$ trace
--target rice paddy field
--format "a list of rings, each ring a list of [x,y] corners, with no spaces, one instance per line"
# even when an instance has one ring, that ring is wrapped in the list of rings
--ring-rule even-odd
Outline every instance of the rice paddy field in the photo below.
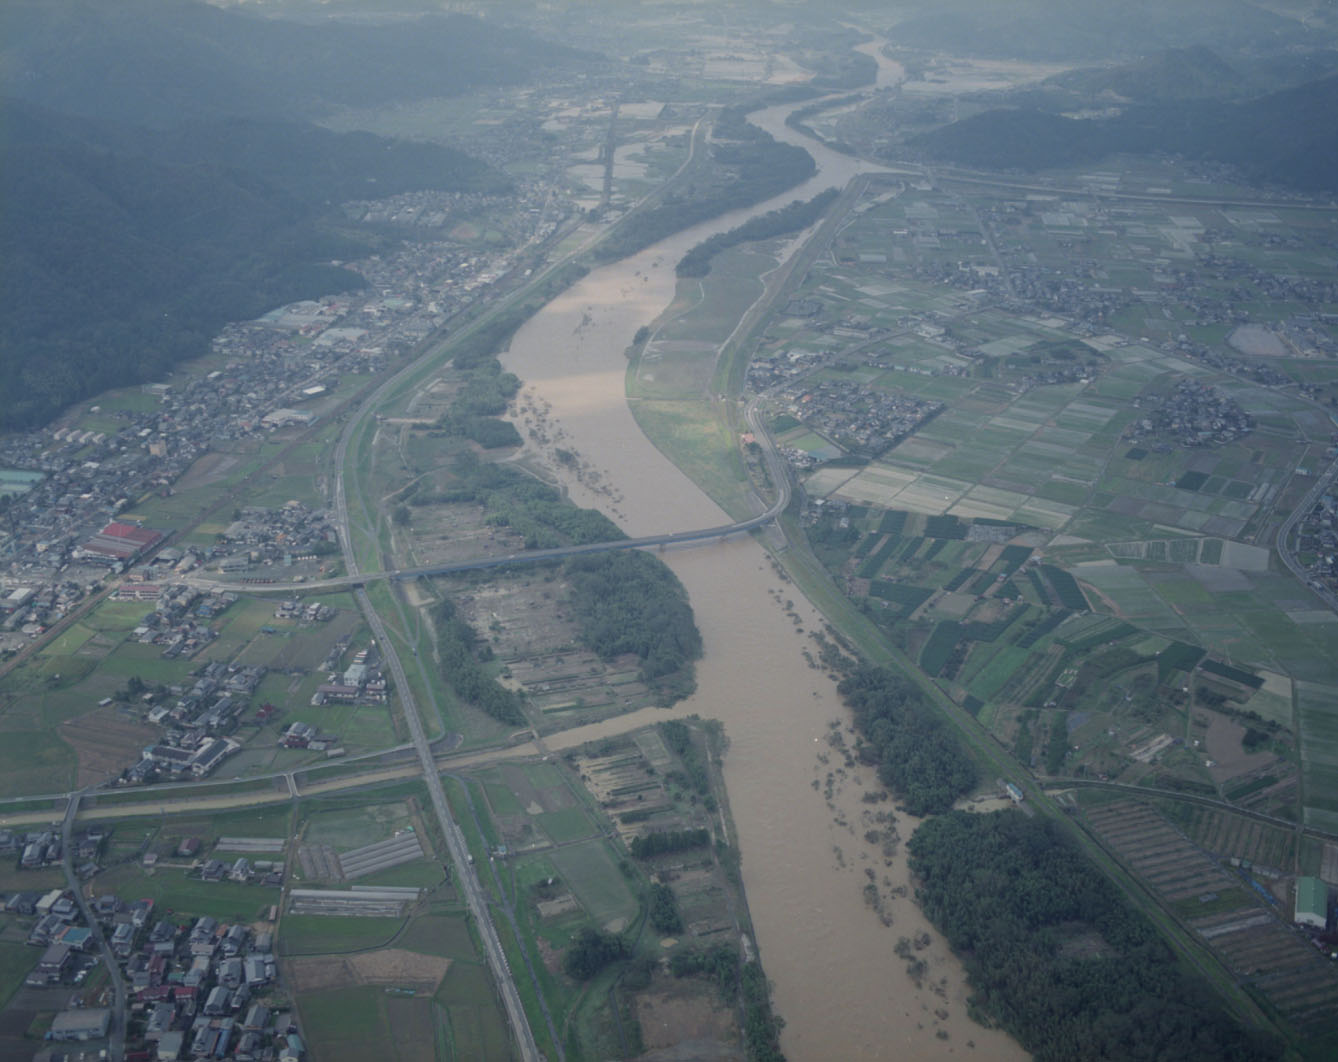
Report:
[[[1159,295],[1174,268],[1186,272],[1196,306],[1238,295],[1225,280],[1191,274],[1205,232],[1250,269],[1316,277],[1314,220],[1294,212],[1133,201],[1110,207],[1086,196],[1029,194],[979,185],[933,188],[872,182],[825,256],[799,281],[756,340],[753,363],[788,377],[770,415],[788,425],[780,441],[811,456],[801,475],[808,498],[824,502],[809,518],[815,550],[842,584],[939,686],[1013,748],[1018,737],[1035,770],[1154,782],[1254,803],[1338,830],[1338,748],[1330,750],[1338,672],[1338,618],[1281,566],[1272,547],[1275,532],[1329,461],[1335,424],[1322,403],[1332,396],[1338,368],[1278,334],[1287,313],[1274,304],[1253,331],[1213,326]],[[806,365],[802,382],[857,378],[866,389],[933,399],[945,408],[870,461],[831,462],[811,430],[791,364]],[[1194,745],[1199,708],[1219,709],[1270,734],[1271,767],[1234,776]],[[1008,286],[1025,286],[1032,306],[1064,302],[1049,277],[1077,270],[1093,300],[1110,299],[1103,327],[1087,311],[1007,309]],[[1165,427],[1188,416],[1185,394],[1197,395],[1238,428],[1207,437]],[[1084,635],[1078,627],[1085,616],[1109,621]]]

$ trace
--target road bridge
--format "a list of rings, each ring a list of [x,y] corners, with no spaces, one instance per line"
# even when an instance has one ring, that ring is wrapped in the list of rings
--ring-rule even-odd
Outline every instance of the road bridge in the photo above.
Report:
[[[373,572],[359,572],[313,582],[253,583],[194,578],[190,579],[191,584],[199,588],[244,591],[248,593],[298,595],[365,586],[370,583],[388,580],[406,581],[426,577],[539,563],[576,556],[622,550],[663,548],[720,541],[737,534],[749,532],[774,520],[789,504],[791,493],[789,479],[782,468],[772,467],[772,477],[780,486],[777,499],[765,512],[745,520],[708,528],[542,549],[448,563]],[[760,425],[754,423],[752,427],[758,432]]]

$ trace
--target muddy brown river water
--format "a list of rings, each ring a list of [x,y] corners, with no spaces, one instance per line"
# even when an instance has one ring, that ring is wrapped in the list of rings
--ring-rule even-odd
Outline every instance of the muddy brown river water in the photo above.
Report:
[[[696,695],[673,710],[722,720],[730,743],[723,771],[742,856],[743,877],[761,957],[774,984],[774,1004],[786,1022],[781,1045],[794,1062],[815,1059],[1023,1058],[1026,1054],[1004,1034],[982,1028],[967,1017],[963,970],[908,897],[904,845],[890,855],[864,841],[872,808],[860,799],[873,780],[866,770],[847,767],[831,735],[850,743],[849,716],[830,681],[804,655],[821,620],[792,585],[782,580],[761,544],[739,540],[663,555],[688,590],[705,646]],[[575,502],[601,508],[633,536],[726,524],[730,518],[642,435],[625,398],[626,349],[638,327],[651,323],[675,297],[674,264],[705,236],[735,227],[746,217],[845,183],[869,166],[827,150],[783,126],[790,105],[762,111],[752,118],[779,139],[803,144],[818,162],[818,177],[772,202],[698,226],[613,265],[594,271],[523,326],[502,359],[563,434],[559,445],[572,449],[599,471],[597,490],[571,477],[567,483]],[[902,936],[923,942],[914,956],[927,964],[917,984],[893,949]],[[605,732],[621,731],[647,713],[603,724]],[[914,821],[896,816],[901,839],[913,832]],[[877,910],[867,899],[868,884],[877,888]]]

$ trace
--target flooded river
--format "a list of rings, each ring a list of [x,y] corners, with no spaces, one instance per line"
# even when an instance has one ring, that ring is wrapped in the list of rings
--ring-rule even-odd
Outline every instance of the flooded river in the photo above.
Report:
[[[913,940],[929,929],[906,893],[904,850],[878,851],[863,839],[879,806],[860,801],[871,777],[850,767],[834,743],[853,739],[833,685],[804,655],[821,620],[776,569],[761,545],[747,539],[664,554],[690,595],[706,648],[694,697],[673,710],[722,720],[730,743],[723,770],[742,856],[744,881],[762,959],[775,987],[774,1003],[786,1022],[781,1044],[791,1060],[884,1058],[1025,1057],[1012,1040],[974,1024],[966,1015],[962,970],[934,932],[913,956],[926,962],[918,987],[893,949],[902,936]],[[651,323],[675,297],[674,266],[686,251],[710,234],[732,228],[746,217],[836,186],[870,167],[822,148],[783,126],[789,104],[752,116],[778,139],[804,144],[818,163],[819,176],[776,200],[702,225],[590,275],[543,309],[520,330],[503,359],[562,435],[557,445],[573,450],[598,470],[599,479],[567,482],[575,501],[603,509],[632,536],[725,524],[730,519],[642,435],[625,399],[626,349],[638,327]],[[915,824],[898,815],[899,836],[908,837]],[[614,720],[605,729],[626,728],[627,720]]]

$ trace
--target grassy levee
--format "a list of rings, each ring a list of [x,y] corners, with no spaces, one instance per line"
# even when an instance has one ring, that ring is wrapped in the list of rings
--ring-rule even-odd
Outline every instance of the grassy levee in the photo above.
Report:
[[[643,398],[631,403],[631,412],[650,441],[736,520],[753,515],[754,490],[746,474],[735,441],[743,427],[738,403],[732,399],[741,393],[752,350],[752,337],[779,297],[788,291],[795,273],[802,275],[828,246],[848,208],[857,200],[863,182],[856,181],[833,203],[814,235],[766,280],[763,294],[749,307],[718,353],[711,377],[711,392],[727,397],[721,403],[704,397],[698,401]],[[644,347],[629,362],[626,378],[629,395],[634,391]]]
[[[686,473],[703,491],[735,520],[743,520],[755,514],[757,510],[752,503],[755,494],[745,476],[742,462],[734,442],[735,435],[716,404],[704,400],[688,401],[646,400],[630,405],[634,418],[649,440],[674,464]]]
[[[797,275],[802,276],[827,249],[845,215],[859,198],[870,179],[866,176],[852,181],[828,209],[816,232],[777,270],[767,279],[765,293],[746,313],[721,350],[713,378],[713,388],[718,395],[737,396],[742,392],[752,351],[751,340],[777,299],[790,291],[792,279]]]
[[[547,1058],[559,1057],[553,1039],[549,1034],[544,1010],[540,1002],[540,993],[534,979],[528,976],[516,976],[514,980],[536,1041]],[[495,919],[495,926],[509,965],[512,970],[527,970],[526,952],[522,948],[510,919]],[[532,946],[529,954],[534,953]]]
[[[185,796],[212,797],[229,797],[233,796],[264,797],[281,790],[272,779],[243,780],[234,781],[183,783],[98,791],[85,798],[86,808],[115,808],[133,806],[148,802],[156,803],[170,801]],[[286,798],[286,790],[280,793]]]

